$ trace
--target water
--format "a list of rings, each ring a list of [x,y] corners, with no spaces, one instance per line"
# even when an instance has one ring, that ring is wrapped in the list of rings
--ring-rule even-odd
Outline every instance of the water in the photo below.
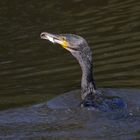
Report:
[[[83,36],[88,42],[93,51],[94,59],[94,73],[96,82],[99,87],[122,88],[140,88],[140,43],[140,0],[123,0],[125,1],[117,0],[73,0],[71,1],[55,0],[40,1],[34,0],[27,1],[15,0],[10,1],[6,0],[0,2],[0,82],[0,109],[3,110],[16,107],[28,106],[45,102],[53,98],[57,95],[80,88],[80,81],[81,77],[80,68],[75,59],[71,55],[70,53],[56,45],[55,47],[47,41],[41,40],[39,36],[42,31],[47,31],[51,33],[74,33]],[[131,135],[125,135],[126,139]],[[69,125],[65,129],[71,128]],[[109,137],[109,133],[104,133]],[[60,128],[58,124],[58,129]]]
[[[140,101],[139,103],[140,95],[140,90],[120,89],[106,88],[104,89],[100,89],[112,95],[118,94],[121,97],[128,103],[129,110],[125,112],[100,112],[96,110],[93,110],[85,108],[80,108],[77,104],[80,100],[80,91],[78,90],[69,92],[59,96],[51,100],[47,104],[46,102],[32,106],[6,110],[0,112],[0,139],[14,139],[12,140],[19,139],[33,139],[37,140],[43,139],[56,140],[54,139],[83,140],[97,139],[102,140],[123,140],[140,139],[140,132],[139,134],[140,127]]]

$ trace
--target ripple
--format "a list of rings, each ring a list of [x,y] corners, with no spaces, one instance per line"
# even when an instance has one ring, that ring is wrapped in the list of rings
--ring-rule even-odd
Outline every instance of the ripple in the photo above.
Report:
[[[81,71],[79,66],[75,59],[67,52],[58,46],[52,47],[53,45],[46,41],[41,40],[39,36],[42,31],[45,31],[57,33],[72,33],[81,35],[87,40],[93,51],[95,78],[99,86],[116,87],[136,87],[140,88],[140,77],[139,73],[140,69],[140,51],[139,47],[140,43],[140,20],[139,16],[140,10],[140,0],[129,0],[125,1],[119,0],[114,0],[110,1],[106,0],[92,1],[75,0],[67,2],[62,0],[55,1],[55,0],[50,1],[38,2],[39,1],[20,2],[13,0],[12,2],[6,1],[1,2],[0,13],[1,26],[0,39],[1,44],[0,49],[0,87],[1,95],[0,93],[1,100],[0,107],[3,108],[31,104],[29,103],[41,102],[46,100],[66,91],[73,89],[80,88]]]

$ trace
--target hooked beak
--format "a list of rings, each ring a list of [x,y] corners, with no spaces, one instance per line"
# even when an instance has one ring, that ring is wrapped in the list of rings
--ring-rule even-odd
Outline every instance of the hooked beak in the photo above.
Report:
[[[63,48],[67,49],[69,44],[63,36],[59,35],[51,34],[46,32],[42,32],[40,35],[41,39],[45,39],[51,41],[49,42],[60,44]]]

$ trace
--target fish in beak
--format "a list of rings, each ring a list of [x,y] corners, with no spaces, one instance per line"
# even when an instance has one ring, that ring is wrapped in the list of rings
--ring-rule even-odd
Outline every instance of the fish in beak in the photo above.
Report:
[[[69,44],[66,39],[66,38],[60,35],[52,34],[46,32],[42,32],[40,35],[41,39],[45,39],[51,41],[49,42],[60,44],[63,48],[67,49]]]

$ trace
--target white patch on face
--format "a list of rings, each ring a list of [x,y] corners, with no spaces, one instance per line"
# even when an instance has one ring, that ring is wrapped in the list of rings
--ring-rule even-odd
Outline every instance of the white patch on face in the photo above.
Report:
[[[52,42],[53,43],[55,43],[53,37],[47,36],[48,40]]]
[[[67,48],[65,49],[69,50],[67,51],[74,52],[74,50]]]
[[[55,43],[62,44],[62,41],[58,40],[55,40]]]

